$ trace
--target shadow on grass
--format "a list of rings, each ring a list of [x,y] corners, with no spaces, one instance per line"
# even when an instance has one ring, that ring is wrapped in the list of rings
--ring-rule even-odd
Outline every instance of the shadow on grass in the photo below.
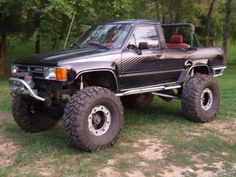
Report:
[[[154,102],[150,108],[144,109],[125,109],[125,120],[128,122],[132,122],[149,123],[153,123],[160,124],[163,122],[184,122],[188,121],[183,115],[181,108],[181,102],[175,100],[171,102],[167,102],[163,101],[158,98],[157,97],[154,101]]]

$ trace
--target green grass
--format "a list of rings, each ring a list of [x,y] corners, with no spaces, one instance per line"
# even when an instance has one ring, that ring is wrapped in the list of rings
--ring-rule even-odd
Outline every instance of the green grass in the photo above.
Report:
[[[236,44],[232,45],[229,45],[228,50],[228,64],[233,64],[231,63],[236,64],[236,51],[235,53],[236,49]]]
[[[5,77],[4,79],[0,80],[0,111],[10,111],[11,109],[11,100],[9,86],[7,81]]]

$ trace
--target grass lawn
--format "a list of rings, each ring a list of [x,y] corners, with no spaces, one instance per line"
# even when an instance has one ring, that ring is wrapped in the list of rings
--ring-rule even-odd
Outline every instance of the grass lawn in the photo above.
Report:
[[[206,124],[194,123],[185,119],[182,115],[180,101],[165,102],[158,98],[155,99],[151,107],[145,110],[125,110],[125,119],[124,126],[119,141],[111,148],[104,151],[93,153],[87,153],[73,148],[69,146],[64,136],[63,128],[61,122],[53,129],[44,133],[30,134],[26,133],[15,124],[11,115],[11,100],[7,80],[5,76],[0,79],[0,176],[30,176],[28,177],[49,176],[81,177],[90,176],[110,176],[114,177],[123,176],[133,177],[154,176],[175,177],[180,176],[193,177],[197,176],[206,177],[218,176],[219,177],[227,176],[231,177],[236,176],[236,69],[236,65],[230,65],[222,77],[218,78],[222,96],[221,103],[221,108],[216,120]],[[233,51],[230,55],[230,61],[233,61]]]

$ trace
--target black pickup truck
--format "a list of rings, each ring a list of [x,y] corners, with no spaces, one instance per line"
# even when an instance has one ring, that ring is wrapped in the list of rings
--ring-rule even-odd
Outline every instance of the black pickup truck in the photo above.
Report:
[[[146,20],[127,20],[98,25],[87,37],[82,43],[75,43],[71,49],[32,56],[15,60],[12,66],[12,76],[10,80],[13,98],[12,113],[17,124],[27,132],[39,132],[47,130],[53,126],[63,117],[65,133],[71,145],[89,152],[107,148],[113,145],[119,136],[123,122],[123,109],[122,105],[126,108],[147,108],[151,103],[155,95],[167,101],[174,99],[181,99],[184,116],[194,121],[207,122],[213,119],[217,114],[220,103],[220,92],[215,77],[222,75],[225,68],[225,56],[222,48],[206,48],[200,47],[195,31],[194,25],[188,23],[162,24],[156,21]]]

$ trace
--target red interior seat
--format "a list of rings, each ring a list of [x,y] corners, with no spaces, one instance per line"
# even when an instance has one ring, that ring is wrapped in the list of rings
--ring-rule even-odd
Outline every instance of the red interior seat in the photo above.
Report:
[[[184,44],[183,35],[172,35],[170,41],[171,42],[166,44],[167,48],[189,48],[189,45],[185,43]]]

